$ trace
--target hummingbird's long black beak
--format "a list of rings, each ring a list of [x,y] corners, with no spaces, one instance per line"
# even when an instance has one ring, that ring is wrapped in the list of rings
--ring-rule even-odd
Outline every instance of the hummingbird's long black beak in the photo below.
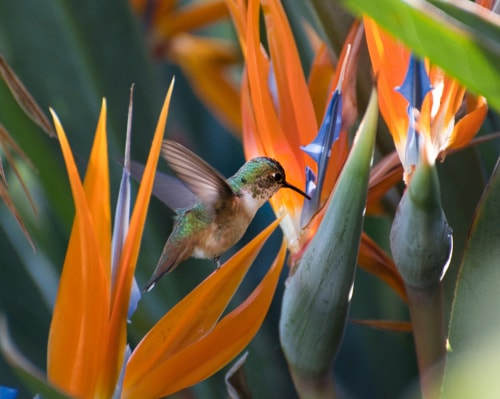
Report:
[[[284,182],[283,187],[286,188],[292,189],[294,191],[300,194],[309,200],[311,200],[311,197],[303,191],[296,187],[286,182]]]

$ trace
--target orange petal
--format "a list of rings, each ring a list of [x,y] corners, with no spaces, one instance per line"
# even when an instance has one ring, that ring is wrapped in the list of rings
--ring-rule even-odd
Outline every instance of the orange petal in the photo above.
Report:
[[[367,326],[376,329],[385,331],[398,332],[412,332],[412,325],[410,321],[403,321],[381,320],[364,320],[350,319],[349,322],[355,324]]]
[[[367,200],[367,208],[366,213],[372,215],[384,213],[382,206],[380,205],[380,201],[386,192],[403,179],[403,168],[396,152],[392,152],[377,163],[372,169],[370,176],[369,186]]]
[[[280,220],[276,220],[221,267],[210,275],[196,288],[165,315],[148,333],[135,348],[128,362],[124,383],[124,391],[135,390],[158,364],[199,339],[213,329],[220,316],[225,309],[252,263],[267,239],[275,229]]]
[[[467,106],[473,109],[461,119],[456,124],[448,145],[448,149],[456,149],[465,147],[477,133],[483,122],[487,114],[488,108],[486,101],[483,97],[478,97],[470,95],[467,95],[469,105]]]
[[[241,131],[241,114],[240,95],[237,85],[231,80],[227,71],[227,67],[237,63],[240,57],[233,45],[226,41],[216,39],[202,38],[187,34],[180,34],[173,39],[168,50],[168,58],[178,64],[189,79],[192,88],[218,118],[230,129],[238,135]]]
[[[288,181],[295,186],[302,187],[305,183],[305,155],[297,145],[298,141],[282,127],[268,84],[269,68],[269,61],[261,45],[259,30],[259,0],[250,0],[248,7],[246,41],[247,39],[247,78],[249,89],[251,107],[244,108],[243,113],[252,111],[253,116],[246,116],[247,120],[253,120],[254,129],[250,134],[254,135],[255,143],[248,147],[244,141],[246,159],[264,155],[277,159],[285,169]],[[302,205],[303,200],[300,196],[282,189],[271,200],[271,204],[278,215],[283,214],[283,210],[289,212],[293,218],[298,218]],[[258,154],[250,153],[249,149],[259,149],[264,151]]]
[[[173,9],[169,6],[168,13],[159,9],[155,14],[155,34],[160,38],[167,39],[181,32],[191,31],[219,21],[228,15],[228,10],[224,0],[216,0],[214,1],[193,3],[181,8]]]
[[[258,286],[244,302],[220,321],[212,331],[180,350],[172,356],[158,363],[156,367],[141,380],[134,390],[125,391],[124,397],[156,397],[165,396],[197,383],[218,371],[244,349],[260,328],[272,300],[285,258],[286,248],[283,242],[279,253],[273,264],[264,278]]]
[[[55,113],[51,110],[56,130],[64,157],[75,204],[76,214],[61,277],[49,335],[47,362],[48,379],[55,385],[78,397],[97,397],[100,393],[97,382],[101,368],[105,360],[104,355],[108,329],[110,286],[108,265],[104,265],[91,212],[69,145],[62,127]],[[98,171],[90,171],[91,176]],[[110,381],[112,385],[116,382]]]
[[[364,19],[365,31],[369,52],[377,84],[379,100],[379,107],[382,115],[393,137],[397,149],[401,159],[404,159],[407,132],[408,128],[407,102],[401,94],[395,91],[395,87],[401,85],[404,79],[408,64],[410,52],[406,49],[388,34],[378,27],[374,21],[365,17]]]
[[[281,125],[288,135],[289,145],[299,149],[301,145],[305,145],[313,140],[318,130],[318,125],[315,115],[313,104],[311,100],[293,35],[281,3],[277,1],[261,0],[262,7],[265,20],[268,41],[272,65],[275,75],[277,88],[279,116]]]
[[[309,90],[315,112],[317,122],[320,123],[325,112],[325,107],[330,96],[333,76],[335,71],[331,61],[327,45],[323,42],[321,42],[312,63],[308,81]]]
[[[86,174],[84,181],[84,188],[87,199],[87,203],[93,220],[95,233],[96,233],[101,255],[105,270],[108,274],[107,278],[110,282],[111,264],[111,225],[110,202],[110,190],[109,175],[108,150],[106,132],[106,102],[103,98],[101,114],[99,118],[92,149]]]
[[[109,332],[105,346],[106,359],[108,359],[107,367],[103,367],[100,374],[100,381],[104,386],[107,381],[116,381],[122,365],[126,342],[126,325],[131,287],[142,237],[148,207],[165,128],[168,111],[174,84],[174,80],[172,80],[163,105],[156,128],[148,158],[137,196],[128,231],[117,272],[111,307],[110,323]],[[105,396],[111,398],[114,388]]]
[[[236,32],[244,58],[246,58],[247,51],[246,32],[246,6],[247,0],[226,0],[226,5],[228,9],[234,26],[236,30]]]
[[[369,237],[363,232],[358,256],[358,264],[366,271],[376,276],[382,280],[387,284],[405,301],[407,300],[407,296],[404,283],[392,259]]]

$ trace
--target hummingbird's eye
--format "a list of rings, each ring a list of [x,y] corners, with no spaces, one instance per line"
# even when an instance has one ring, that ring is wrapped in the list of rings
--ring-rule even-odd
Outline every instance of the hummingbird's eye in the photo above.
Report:
[[[283,180],[283,175],[280,173],[275,173],[274,176],[275,181],[279,183],[281,183]]]

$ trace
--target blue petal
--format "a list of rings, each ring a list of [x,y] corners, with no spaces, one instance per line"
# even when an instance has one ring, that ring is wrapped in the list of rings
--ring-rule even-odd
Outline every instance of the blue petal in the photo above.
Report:
[[[301,221],[302,227],[304,227],[320,206],[320,197],[325,178],[331,152],[332,145],[339,138],[342,122],[342,94],[339,83],[339,87],[334,91],[326,112],[322,123],[317,135],[313,142],[305,146],[301,146],[301,149],[307,153],[317,164],[318,175],[315,181],[315,186],[314,193],[310,193],[311,201],[305,200]],[[311,172],[306,170],[306,174]],[[309,185],[309,181],[305,184]]]
[[[412,52],[409,62],[407,73],[401,86],[396,87],[395,90],[399,92],[409,102],[410,106],[420,110],[424,99],[428,92],[432,90],[432,86],[430,81],[423,61],[415,57]]]
[[[417,165],[419,158],[420,153],[419,148],[419,135],[415,129],[415,108],[410,105],[408,105],[407,111],[409,119],[409,124],[408,128],[406,145],[405,152],[405,169],[412,165]]]
[[[317,197],[315,194],[317,186],[316,185],[316,176],[313,171],[313,170],[306,166],[306,193],[313,199]],[[310,201],[306,200],[303,206],[301,216],[301,226],[304,227],[309,221],[314,214],[317,209],[317,206],[315,206],[313,200]]]
[[[122,366],[118,380],[115,387],[115,391],[113,394],[112,399],[117,399],[121,398],[122,394],[123,382],[127,363],[131,355],[131,350],[129,345],[126,345],[124,357]]]
[[[4,387],[6,386],[0,386],[0,399],[14,399],[16,398],[18,394],[18,390],[14,388]]]
[[[323,154],[326,154],[327,159],[330,155],[331,146],[338,138],[340,133],[341,121],[341,116],[342,100],[342,93],[337,89],[333,94],[329,104],[320,128],[316,137],[313,142],[305,146],[301,146],[301,149],[311,156],[318,165],[320,164]]]
[[[130,143],[131,129],[132,107],[132,102],[133,86],[131,92],[127,127],[124,162],[121,181],[119,191],[115,213],[112,242],[112,283],[114,288],[115,280],[123,248],[129,227],[131,187],[130,182]],[[140,299],[140,291],[134,278],[130,299],[128,317],[130,317],[137,307],[137,304]],[[139,291],[135,292],[134,288]]]
[[[313,196],[316,189],[316,185],[317,177],[312,169],[307,166],[306,167],[306,194],[307,194],[311,197]]]

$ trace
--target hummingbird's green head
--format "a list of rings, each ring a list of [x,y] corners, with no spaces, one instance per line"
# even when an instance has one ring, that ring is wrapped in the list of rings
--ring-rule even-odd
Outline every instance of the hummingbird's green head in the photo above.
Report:
[[[279,162],[271,158],[265,157],[258,157],[250,160],[242,166],[238,172],[232,178],[233,183],[238,186],[238,189],[251,193],[253,198],[266,201],[281,188],[289,188],[299,193],[310,200],[308,195],[298,188],[287,183],[284,169]]]

